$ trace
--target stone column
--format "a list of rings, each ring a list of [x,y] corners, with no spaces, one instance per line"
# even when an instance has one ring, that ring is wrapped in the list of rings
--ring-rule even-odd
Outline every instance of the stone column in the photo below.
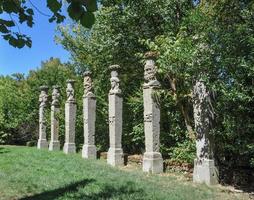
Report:
[[[213,125],[214,116],[214,112],[211,101],[211,93],[207,89],[204,82],[199,80],[195,83],[193,91],[194,118],[196,135],[196,159],[194,160],[194,164],[193,181],[199,183],[205,183],[209,185],[213,185],[218,183],[218,171],[215,165],[214,158],[213,147],[214,145],[212,136],[210,133]]]
[[[153,59],[153,54],[154,53],[150,52],[146,54],[146,59],[144,72],[144,76],[145,82],[143,86],[143,90],[144,112],[144,119],[145,141],[145,148],[146,152],[144,153],[143,162],[143,172],[159,173],[163,172],[163,161],[160,151],[159,153],[160,143],[160,109],[158,103],[158,98],[156,98],[156,91],[160,88],[160,84],[156,78],[156,68],[155,63]]]
[[[84,85],[83,106],[83,110],[84,130],[84,143],[82,151],[82,156],[83,158],[96,159],[97,155],[95,143],[95,129],[96,109],[96,98],[93,92],[92,84],[91,73],[90,71],[86,71],[84,74]]]
[[[75,133],[76,115],[76,102],[74,96],[74,85],[75,81],[73,80],[68,80],[67,83],[67,90],[66,88],[67,96],[67,100],[65,106],[65,142],[63,150],[65,154],[74,153],[76,152],[75,139]]]
[[[52,98],[51,109],[51,140],[49,146],[49,150],[52,151],[56,150],[60,150],[60,143],[58,139],[59,135],[59,122],[60,106],[59,99],[60,95],[59,88],[61,87],[57,86],[53,86]]]
[[[122,98],[121,94],[122,94],[121,90],[119,87],[119,81],[118,74],[117,70],[121,67],[117,65],[112,65],[111,67],[110,65],[111,72],[111,76],[110,80],[111,84],[111,88],[109,92],[108,99],[109,97],[109,129],[110,143],[110,147],[107,156],[107,163],[113,166],[121,166],[124,164],[123,153],[121,142],[122,138]]]
[[[38,150],[39,149],[44,149],[48,148],[48,143],[46,137],[46,121],[45,110],[47,102],[48,96],[48,89],[50,89],[46,86],[41,86],[40,89],[41,92],[39,98],[40,105],[39,108],[39,137],[37,145]]]

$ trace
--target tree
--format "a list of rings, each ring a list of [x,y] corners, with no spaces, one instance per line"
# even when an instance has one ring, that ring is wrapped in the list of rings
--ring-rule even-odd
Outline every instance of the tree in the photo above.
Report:
[[[248,169],[253,166],[254,155],[253,134],[253,82],[254,78],[253,69],[254,30],[253,23],[253,1],[243,1],[233,0],[214,1],[206,0],[192,4],[192,1],[180,1],[168,0],[163,2],[154,0],[130,1],[110,1],[104,1],[103,7],[96,13],[96,21],[92,29],[88,30],[78,25],[74,25],[69,28],[60,28],[61,37],[60,41],[66,49],[70,51],[78,71],[88,67],[94,74],[96,92],[99,96],[98,101],[101,111],[105,112],[96,118],[101,119],[107,114],[108,65],[113,64],[118,64],[122,65],[121,84],[124,94],[124,114],[123,145],[127,152],[141,152],[143,145],[142,92],[141,86],[143,79],[142,55],[148,50],[156,51],[159,55],[157,61],[159,77],[163,87],[161,94],[162,119],[161,124],[161,148],[164,157],[170,157],[176,161],[183,161],[193,162],[193,143],[196,137],[193,127],[193,90],[195,82],[201,80],[205,83],[211,95],[211,101],[208,106],[215,111],[213,128],[210,134],[215,138],[216,149],[215,154],[221,170],[229,168],[228,172],[232,172],[230,166],[243,166]],[[108,131],[106,122],[103,128],[101,124],[99,133]],[[225,171],[220,174],[225,176]]]
[[[142,41],[153,40],[156,36],[168,33],[176,34],[178,30],[183,17],[193,8],[193,4],[191,0],[186,0],[180,1],[172,0],[162,1],[152,0],[132,1],[125,0],[121,1],[102,1],[102,8],[96,12],[96,21],[91,31],[77,24],[67,27],[61,27],[58,40],[71,54],[77,71],[81,71],[88,68],[92,71],[93,75],[96,95],[98,95],[98,107],[97,120],[104,123],[98,123],[96,133],[106,133],[96,137],[99,142],[105,141],[101,149],[107,150],[107,136],[108,130],[106,118],[107,114],[107,95],[109,88],[109,73],[108,66],[114,64],[119,64],[121,68],[120,78],[121,82],[121,87],[124,93],[123,146],[124,150],[129,153],[139,153],[143,151],[144,145],[142,85],[143,81],[143,60],[142,55],[150,49]],[[168,82],[160,77],[164,90],[161,100],[162,109],[161,136],[162,152],[165,157],[169,157],[169,155],[177,145],[183,142],[187,136],[183,116],[180,110],[175,105],[175,101],[168,91]],[[186,142],[184,147],[194,146]]]
[[[160,55],[158,59],[158,63],[160,67],[161,73],[165,78],[169,78],[176,90],[177,95],[184,99],[190,99],[188,106],[192,107],[192,100],[193,84],[200,79],[206,84],[208,89],[212,92],[214,98],[212,104],[215,114],[215,120],[212,131],[209,133],[214,137],[216,150],[215,155],[221,171],[222,176],[226,182],[235,181],[228,177],[232,177],[232,173],[237,173],[244,168],[249,170],[253,165],[254,156],[253,133],[253,115],[254,97],[253,85],[254,75],[253,71],[254,59],[253,55],[254,45],[253,41],[254,29],[252,21],[254,16],[254,1],[248,1],[228,0],[216,1],[204,0],[193,10],[188,14],[182,22],[179,31],[176,35],[166,34],[157,37],[152,41],[147,41],[149,47],[153,50],[157,50]]]
[[[31,47],[32,41],[30,37],[19,32],[15,32],[11,30],[11,26],[12,27],[18,26],[18,23],[23,24],[21,23],[26,23],[27,26],[32,28],[34,23],[33,17],[34,15],[34,10],[39,11],[37,7],[29,0],[0,0],[0,14],[6,14],[0,18],[0,31],[4,40],[8,41],[10,45],[19,48],[23,48],[24,46]],[[67,11],[70,17],[84,26],[84,27],[91,28],[95,20],[93,12],[97,10],[97,5],[96,0],[66,0],[68,7]],[[49,19],[50,23],[54,21],[57,23],[62,23],[66,17],[62,14],[63,0],[47,0],[47,6],[52,14]],[[18,22],[13,18],[18,16]],[[6,19],[7,16],[10,19]]]
[[[36,141],[38,132],[38,107],[39,87],[42,85],[47,85],[50,87],[49,94],[51,98],[52,86],[57,85],[61,86],[61,111],[64,112],[64,103],[66,80],[70,78],[75,78],[75,74],[68,66],[61,63],[59,59],[51,58],[50,60],[42,62],[39,69],[30,71],[27,77],[25,77],[21,74],[15,74],[11,76],[4,77],[0,77],[0,143],[9,144],[24,144],[28,141]],[[61,142],[64,135],[64,115],[60,115],[61,123],[60,130]],[[47,118],[48,127],[50,127],[49,122],[50,124],[49,105],[47,108]]]

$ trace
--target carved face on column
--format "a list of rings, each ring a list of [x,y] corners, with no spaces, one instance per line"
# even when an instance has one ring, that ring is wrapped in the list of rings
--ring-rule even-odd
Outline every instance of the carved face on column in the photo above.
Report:
[[[85,77],[84,75],[84,95],[85,97],[88,93],[92,92],[92,80],[90,76],[86,75]]]
[[[121,94],[120,83],[120,79],[119,81],[117,69],[121,68],[117,65],[112,65],[110,68],[112,69],[111,74],[110,82],[111,84],[110,94]]]
[[[148,82],[156,80],[156,71],[155,62],[153,60],[149,59],[150,60],[147,60],[145,65],[144,72],[144,78],[146,82]]]
[[[111,88],[110,92],[113,93],[121,93],[121,91],[119,87],[119,82],[120,82],[118,78],[119,77],[113,77],[111,78],[110,79],[111,84]]]
[[[41,92],[39,96],[40,107],[45,106],[47,102],[48,97],[47,92],[48,92],[48,88],[45,86],[41,86],[43,87],[40,87]]]
[[[52,98],[52,105],[56,105],[55,106],[59,105],[59,96],[60,98],[59,86],[55,86],[53,87]]]
[[[75,101],[74,96],[74,87],[73,89],[74,81],[72,80],[68,80],[67,83],[66,94],[67,92],[67,101],[70,102],[74,102]]]

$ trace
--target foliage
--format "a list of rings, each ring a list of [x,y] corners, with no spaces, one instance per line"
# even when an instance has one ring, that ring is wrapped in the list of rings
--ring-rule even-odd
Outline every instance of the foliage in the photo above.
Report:
[[[253,84],[254,73],[253,68],[254,64],[253,49],[254,49],[253,42],[254,29],[252,21],[254,16],[253,1],[204,1],[200,4],[185,17],[177,34],[169,33],[157,36],[154,40],[146,40],[145,43],[153,50],[157,51],[160,55],[157,61],[162,76],[170,81],[172,90],[175,91],[175,96],[186,105],[192,105],[191,98],[193,83],[198,79],[202,78],[213,93],[215,97],[213,104],[216,114],[214,128],[211,132],[214,136],[216,147],[216,157],[220,166],[235,166],[248,168],[252,165],[252,161],[254,156],[253,151],[253,118],[253,107],[254,103]]]
[[[66,66],[61,64],[59,59],[54,59],[52,58],[48,61],[42,62],[41,69],[30,71],[28,76],[26,78],[20,74],[16,74],[6,77],[0,77],[0,127],[1,133],[0,137],[1,143],[8,144],[24,144],[28,141],[37,139],[38,129],[38,103],[39,87],[42,85],[47,85],[51,88],[49,94],[51,93],[53,84],[61,86],[61,93],[64,97],[65,91],[66,80],[74,76],[74,73]],[[60,119],[61,123],[60,131],[61,135],[61,141],[63,140],[64,130],[64,116],[61,115]],[[47,114],[48,118],[47,123],[50,124],[49,112],[50,106],[48,106]],[[61,111],[64,112],[64,102],[62,99],[61,104]],[[50,129],[46,132],[50,133]],[[51,97],[49,96],[49,102]]]
[[[36,118],[37,110],[38,87],[42,84],[52,85],[56,83],[65,88],[65,80],[72,76],[77,80],[76,89],[76,97],[78,104],[76,143],[79,149],[83,143],[82,100],[82,72],[87,69],[91,70],[97,102],[96,127],[96,145],[100,151],[106,151],[108,147],[108,117],[109,65],[116,64],[121,65],[120,78],[124,101],[123,110],[123,147],[125,153],[144,153],[143,97],[142,93],[144,53],[149,50],[155,51],[159,54],[157,58],[158,78],[163,87],[158,93],[161,110],[161,151],[164,158],[171,158],[183,162],[193,162],[194,152],[195,132],[193,114],[192,92],[195,81],[202,79],[213,95],[213,107],[215,111],[215,120],[211,134],[215,141],[215,152],[216,160],[221,169],[226,166],[230,168],[253,168],[254,152],[253,127],[254,87],[254,27],[253,23],[254,15],[254,2],[243,0],[202,1],[178,0],[142,0],[138,1],[122,0],[105,0],[100,2],[101,8],[95,13],[96,21],[90,30],[76,23],[60,27],[57,39],[72,55],[72,63],[63,65],[53,60],[42,64],[42,68],[30,73],[26,79],[16,73],[15,78],[3,77],[0,80],[3,81],[1,90],[5,95],[0,96],[0,104],[2,111],[0,115],[1,137],[9,144],[16,132],[16,127],[22,127],[21,124],[33,124],[32,128],[36,126],[37,122],[31,123],[32,119]],[[4,122],[9,115],[20,115],[20,117],[10,119],[10,130]],[[63,143],[64,123],[63,114],[61,116],[61,140]],[[16,110],[11,101],[14,97],[18,106]],[[24,106],[20,106],[19,102],[24,102]],[[61,108],[63,113],[63,102]],[[9,91],[14,91],[11,95]],[[24,94],[28,94],[27,98]]]
[[[60,28],[60,43],[71,52],[73,61],[80,71],[83,68],[90,68],[93,72],[98,95],[104,96],[98,101],[106,111],[106,93],[109,84],[106,76],[108,72],[107,67],[111,64],[120,64],[122,68],[121,82],[124,93],[124,109],[128,111],[124,117],[124,146],[127,152],[140,152],[144,151],[144,140],[142,120],[142,81],[143,55],[145,51],[150,50],[156,51],[159,55],[157,59],[158,71],[158,78],[162,84],[161,99],[162,112],[161,131],[161,149],[164,157],[174,156],[186,148],[178,144],[193,144],[195,137],[192,96],[193,84],[197,80],[203,79],[215,98],[213,104],[216,113],[214,128],[211,133],[214,137],[216,146],[216,158],[219,165],[236,166],[247,168],[251,167],[253,158],[253,95],[254,66],[253,41],[254,30],[253,23],[253,1],[231,1],[227,0],[219,1],[203,1],[194,3],[190,1],[175,1],[171,0],[163,1],[144,0],[136,2],[137,1],[102,1],[103,6],[96,14],[97,21],[90,31],[77,25]],[[193,155],[194,149],[190,148],[190,154]],[[107,126],[101,128],[106,130]],[[139,140],[139,145],[135,144]],[[188,157],[184,157],[189,161]]]
[[[0,0],[0,14],[6,14],[3,16],[7,16],[10,18],[2,17],[0,19],[0,31],[2,34],[3,39],[8,41],[10,45],[18,48],[22,48],[26,45],[27,47],[31,47],[32,43],[31,38],[24,34],[17,32],[12,31],[12,28],[19,25],[16,23],[26,23],[28,27],[32,28],[34,24],[34,10],[35,10],[42,14],[40,10],[29,0]],[[73,0],[67,0],[66,2],[68,6],[67,10],[68,14],[71,18],[71,19],[75,20],[84,26],[84,27],[91,28],[95,20],[93,12],[97,10],[97,4],[96,0],[81,1]],[[65,17],[62,13],[63,4],[63,0],[47,0],[47,6],[51,12],[52,16],[48,15],[50,23],[54,21],[57,23],[60,23],[64,21]],[[13,18],[18,16],[18,22]]]
[[[130,153],[139,153],[144,151],[143,111],[143,98],[142,94],[143,72],[143,61],[142,54],[148,50],[147,46],[140,41],[145,40],[152,40],[158,35],[166,33],[168,29],[177,30],[179,25],[179,21],[193,6],[192,1],[157,1],[144,0],[140,1],[102,1],[102,8],[96,14],[96,22],[91,30],[86,29],[77,24],[59,28],[60,34],[57,39],[71,54],[75,65],[76,71],[80,72],[87,68],[92,70],[98,106],[97,120],[100,122],[105,122],[105,116],[107,116],[107,95],[109,88],[109,72],[108,67],[112,64],[119,64],[121,68],[120,78],[124,101],[123,132],[123,143],[124,151]],[[174,111],[174,115],[164,108],[162,114],[164,117],[161,124],[162,130],[161,138],[163,155],[168,158],[170,150],[170,145],[174,145],[175,138],[171,140],[167,139],[174,134],[181,140],[184,140],[186,130],[183,123],[183,116],[178,109],[166,107]],[[106,150],[108,146],[108,122],[97,124],[97,129],[98,143],[105,141],[102,149]],[[173,99],[162,102],[166,104],[175,104]],[[161,79],[163,86],[169,84]],[[171,124],[172,120],[181,124],[175,123]],[[165,96],[169,96],[165,91]],[[162,89],[168,89],[168,86]]]
[[[183,142],[185,143],[180,143],[179,142],[178,147],[173,148],[172,154],[171,152],[170,155],[170,160],[180,164],[183,163],[193,163],[193,161],[195,157],[196,156],[194,152],[195,152],[195,145],[192,140],[191,142],[187,140]]]
[[[19,81],[14,79],[10,77],[0,77],[0,131],[1,129],[0,136],[0,143],[10,143],[14,140],[19,141],[18,143],[24,140],[25,140],[25,135],[21,134],[19,139],[17,133],[17,128],[18,126],[22,126],[24,122],[27,118],[25,112],[26,114],[26,103],[24,99],[26,98],[25,95],[24,81],[22,80]]]

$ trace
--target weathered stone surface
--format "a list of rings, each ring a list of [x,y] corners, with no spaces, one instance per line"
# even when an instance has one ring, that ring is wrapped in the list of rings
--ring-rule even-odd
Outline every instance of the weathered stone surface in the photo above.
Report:
[[[194,162],[193,180],[194,182],[201,183],[205,183],[208,185],[213,185],[218,184],[218,171],[217,167],[216,167],[213,159],[195,159]]]
[[[159,173],[163,172],[163,161],[160,151],[159,153],[160,143],[160,109],[157,101],[155,92],[160,88],[160,84],[156,78],[156,68],[154,60],[152,58],[148,57],[145,64],[145,75],[144,73],[145,82],[143,86],[143,90],[144,112],[144,118],[145,140],[145,145],[146,151],[143,157],[143,172]]]
[[[40,89],[41,92],[39,98],[40,105],[39,108],[39,137],[37,145],[38,150],[39,149],[44,149],[48,148],[48,143],[46,137],[46,121],[45,110],[48,98],[48,87],[46,86],[41,86]]]
[[[96,98],[92,90],[92,84],[91,73],[87,70],[84,74],[84,85],[83,106],[83,110],[84,130],[84,143],[82,151],[82,156],[83,158],[87,158],[96,159],[97,155],[97,153],[95,143],[95,130],[96,110]]]
[[[124,162],[122,146],[121,142],[122,138],[122,102],[121,91],[119,87],[119,81],[117,69],[120,67],[117,65],[112,65],[111,67],[110,65],[111,73],[111,88],[109,92],[109,125],[110,143],[110,147],[107,156],[107,163],[113,166],[120,166],[124,164]]]
[[[211,101],[211,93],[207,89],[203,81],[197,81],[194,86],[193,92],[194,108],[194,116],[196,136],[196,158],[194,161],[194,166],[193,181],[200,183],[205,183],[209,185],[217,184],[219,175],[218,176],[218,171],[215,165],[214,158],[213,147],[214,145],[212,136],[210,132],[213,126],[214,112]]]
[[[52,151],[56,150],[60,150],[60,143],[58,139],[59,135],[59,117],[58,117],[60,113],[60,109],[59,98],[60,97],[59,86],[53,86],[52,98],[51,111],[51,140],[49,146],[49,150]]]
[[[163,160],[161,154],[162,153],[156,152],[146,152],[144,153],[143,162],[143,171],[145,172],[158,173],[162,173],[163,171]]]
[[[63,150],[65,154],[74,153],[76,152],[75,139],[75,133],[76,115],[76,104],[74,96],[74,80],[68,80],[67,83],[67,90],[66,88],[67,96],[67,100],[65,106],[65,142]]]

